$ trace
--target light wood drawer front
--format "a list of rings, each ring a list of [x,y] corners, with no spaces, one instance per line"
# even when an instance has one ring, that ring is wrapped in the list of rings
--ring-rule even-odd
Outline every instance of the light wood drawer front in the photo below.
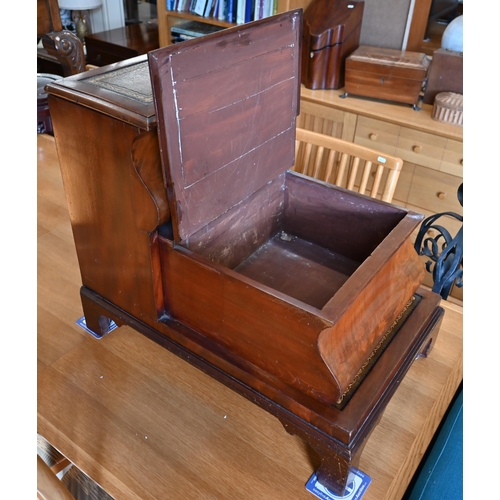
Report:
[[[462,182],[461,178],[442,172],[416,165],[410,191],[408,198],[408,204],[414,205],[430,211],[434,213],[439,213],[449,211],[462,214],[462,208],[457,197],[457,192],[459,187]]]
[[[400,126],[399,126],[382,121],[361,116],[359,116],[357,122],[355,137],[354,142],[370,148],[375,149],[388,154],[394,155],[396,150]]]
[[[395,154],[404,160],[438,170],[440,170],[441,162],[446,144],[446,139],[435,135],[410,129],[405,127],[401,127]]]
[[[451,174],[463,178],[463,143],[461,142],[449,139],[446,145],[443,156],[440,169],[443,172]]]

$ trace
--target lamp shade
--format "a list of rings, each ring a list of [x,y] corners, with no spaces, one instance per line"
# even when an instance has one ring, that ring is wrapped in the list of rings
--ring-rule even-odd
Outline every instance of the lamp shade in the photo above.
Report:
[[[61,9],[74,10],[87,10],[96,8],[102,5],[102,0],[58,0],[59,6]]]

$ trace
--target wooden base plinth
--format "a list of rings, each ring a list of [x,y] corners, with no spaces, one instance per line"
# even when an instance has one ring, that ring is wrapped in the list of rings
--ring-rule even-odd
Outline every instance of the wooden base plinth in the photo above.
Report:
[[[243,364],[231,362],[231,354],[211,344],[201,335],[168,318],[154,325],[147,324],[118,308],[87,288],[81,287],[82,304],[87,326],[98,334],[103,335],[109,332],[109,320],[113,320],[118,326],[128,325],[201,370],[278,418],[287,431],[298,436],[319,455],[321,462],[317,474],[321,483],[340,496],[344,494],[350,468],[358,464],[364,444],[380,418],[390,399],[415,359],[428,354],[437,336],[444,311],[439,305],[440,297],[433,293],[419,288],[420,301],[354,393],[346,406],[341,410],[311,399],[284,385],[279,389],[265,384]]]

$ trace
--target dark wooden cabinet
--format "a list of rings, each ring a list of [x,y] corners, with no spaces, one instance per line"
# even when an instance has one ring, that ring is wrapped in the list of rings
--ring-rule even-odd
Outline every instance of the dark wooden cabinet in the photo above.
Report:
[[[302,82],[308,89],[337,89],[342,87],[344,83],[345,63],[346,59],[359,45],[364,8],[364,1],[333,0],[313,0],[305,10],[304,15],[303,41],[302,48]]]
[[[115,29],[89,35],[86,37],[87,59],[87,63],[93,65],[102,66],[121,61],[144,54],[159,47],[158,26],[154,23],[138,23]]]

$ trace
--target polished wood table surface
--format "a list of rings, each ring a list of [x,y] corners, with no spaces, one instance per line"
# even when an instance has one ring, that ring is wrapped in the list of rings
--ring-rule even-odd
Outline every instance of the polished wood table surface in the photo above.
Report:
[[[86,37],[87,63],[98,66],[103,66],[141,55],[158,48],[159,44],[158,27],[156,23],[139,23],[91,34]]]
[[[141,499],[263,499],[310,499],[315,497],[305,489],[305,484],[319,464],[316,456],[300,439],[288,434],[276,418],[130,328],[122,326],[98,341],[74,323],[82,314],[79,292],[80,276],[53,137],[38,134],[38,432],[72,462],[118,500]],[[401,499],[462,378],[462,308],[455,303],[443,302],[445,314],[438,339],[428,358],[417,360],[410,369],[366,444],[358,467],[373,479],[362,500]]]

